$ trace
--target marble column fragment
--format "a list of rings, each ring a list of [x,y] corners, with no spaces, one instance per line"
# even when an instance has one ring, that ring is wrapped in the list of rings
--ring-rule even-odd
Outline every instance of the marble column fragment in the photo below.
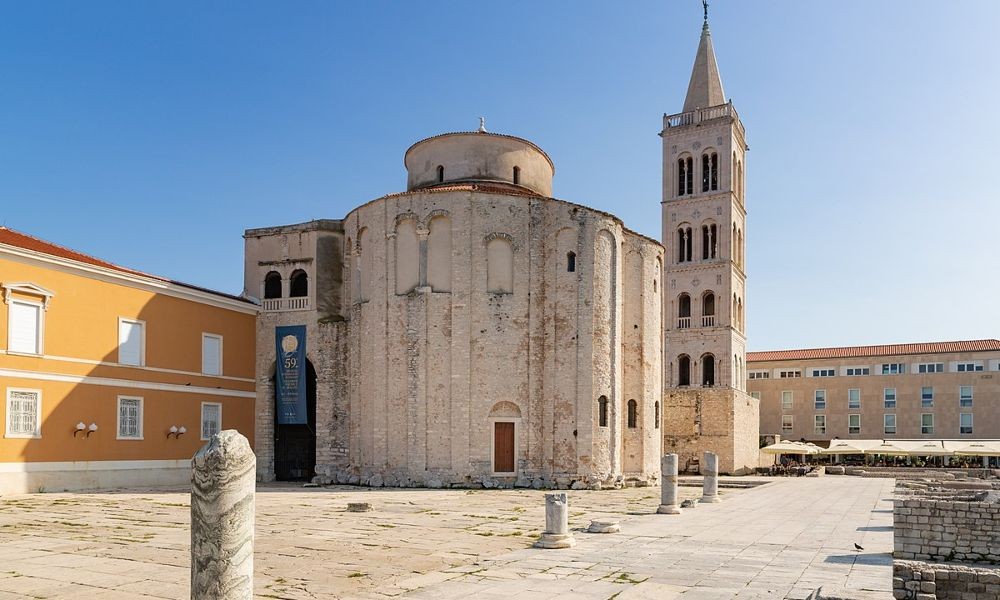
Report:
[[[568,527],[568,497],[566,493],[545,494],[546,504],[546,528],[539,539],[533,546],[548,549],[569,548],[575,546],[575,540]]]
[[[661,503],[656,513],[665,514],[680,514],[681,510],[678,504],[678,454],[666,454],[661,457]]]
[[[703,477],[703,496],[700,501],[704,503],[717,503],[722,501],[718,493],[718,458],[717,454],[710,452],[705,452],[701,470]]]
[[[217,434],[197,452],[192,461],[191,524],[191,600],[253,600],[253,565],[256,458],[246,438],[235,430],[226,430]]]

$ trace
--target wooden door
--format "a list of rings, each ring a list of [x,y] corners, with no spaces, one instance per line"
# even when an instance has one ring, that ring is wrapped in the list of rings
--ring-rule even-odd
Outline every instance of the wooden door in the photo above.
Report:
[[[514,464],[514,422],[496,422],[494,433],[494,472],[499,473],[512,473],[515,471]]]

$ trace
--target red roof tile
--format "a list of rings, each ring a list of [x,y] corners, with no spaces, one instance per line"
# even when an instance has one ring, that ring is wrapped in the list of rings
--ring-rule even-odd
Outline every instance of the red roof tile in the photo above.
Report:
[[[986,351],[1000,351],[1000,340],[992,339],[979,340],[919,343],[844,347],[770,351],[747,352],[747,362],[823,359],[875,357],[906,355]]]
[[[4,226],[0,226],[0,245],[6,245],[99,267],[173,284],[229,298],[249,302],[244,298],[169,279],[124,267],[21,232],[9,228]]]

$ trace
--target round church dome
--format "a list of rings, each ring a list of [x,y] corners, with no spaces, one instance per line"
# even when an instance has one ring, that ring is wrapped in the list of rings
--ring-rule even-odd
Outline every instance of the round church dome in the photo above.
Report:
[[[517,185],[547,197],[552,196],[552,180],[554,173],[554,165],[548,155],[532,142],[518,137],[481,131],[446,133],[421,140],[410,147],[403,158],[408,172],[407,190],[411,191],[450,183],[469,182],[493,182]]]

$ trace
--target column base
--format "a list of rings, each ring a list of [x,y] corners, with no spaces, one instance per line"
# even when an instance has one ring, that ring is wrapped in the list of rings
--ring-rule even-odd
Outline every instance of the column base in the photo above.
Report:
[[[718,503],[722,502],[721,497],[717,496],[703,496],[700,500],[701,503]]]
[[[571,548],[575,546],[575,540],[572,534],[559,534],[543,533],[538,541],[535,542],[533,546],[537,548],[550,549],[554,549]]]
[[[662,504],[658,507],[657,512],[659,514],[681,514],[682,511],[678,505],[664,505]]]

